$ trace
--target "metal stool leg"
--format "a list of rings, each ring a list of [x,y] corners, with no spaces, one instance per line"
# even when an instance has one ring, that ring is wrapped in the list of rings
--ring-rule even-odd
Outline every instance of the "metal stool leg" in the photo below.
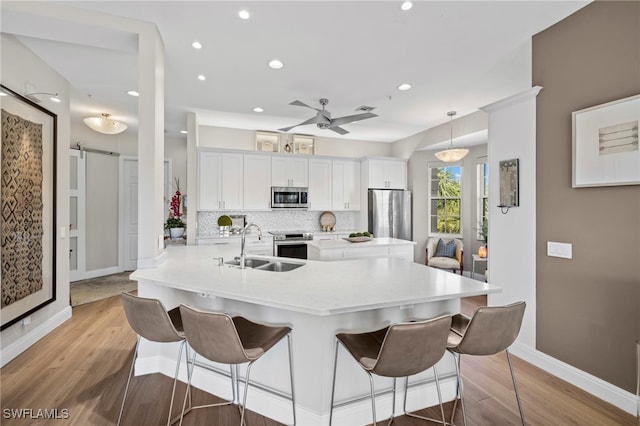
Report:
[[[294,370],[293,366],[292,345],[292,339],[291,332],[287,333],[288,344],[289,364],[290,370],[291,392],[292,411],[293,415],[293,426],[296,426],[297,421],[296,418],[295,402],[294,381]]]
[[[251,368],[254,362],[254,361],[248,363],[247,369],[245,385],[244,392],[242,407],[241,414],[241,419],[240,426],[244,426],[244,419],[246,408],[247,391],[249,386],[250,374]]]
[[[409,377],[406,378],[404,399],[403,408],[404,414],[409,417],[413,417],[437,423],[444,425],[449,425],[454,423],[447,423],[444,412],[439,382],[437,371],[435,365],[431,368],[433,368],[434,375],[441,413],[442,417],[442,421],[408,412],[406,408],[407,397],[408,389]]]
[[[188,379],[187,386],[187,392],[185,393],[185,397],[183,403],[182,411],[179,424],[181,426],[185,413],[187,399],[189,399],[191,406],[191,400],[190,391],[192,375],[195,364],[197,354],[194,350],[192,361],[191,359],[191,366],[189,366],[189,362],[187,359],[187,375]]]
[[[376,426],[376,417],[375,398],[375,394],[374,383],[372,374],[368,371],[364,370],[366,371],[368,375],[370,380],[371,398],[372,409],[373,419],[373,425]]]
[[[119,414],[118,419],[116,425],[120,425],[121,418],[122,416],[126,398],[130,382],[132,376],[137,355],[140,342],[140,336],[137,336],[136,346],[135,347],[133,356],[127,381]]]
[[[329,426],[333,425],[332,424],[332,417],[334,405],[334,398],[335,390],[336,378],[337,364],[338,356],[339,340],[336,339],[335,357],[334,362],[334,369],[333,380],[331,398],[330,416],[329,421]]]
[[[461,355],[459,354],[451,353],[454,357],[454,363],[456,368],[457,380],[457,387],[456,396],[460,399],[463,417],[463,422],[464,426],[467,426],[466,419],[466,415],[464,403],[463,390],[463,383],[461,375],[461,368],[460,363]],[[457,403],[457,398],[454,401],[451,419],[451,424],[453,424],[453,420],[455,415],[455,411]]]
[[[506,349],[505,351],[506,353],[509,367],[515,392],[516,397],[520,415],[522,424],[522,426],[525,426],[525,422],[520,398],[513,369],[509,351]]]

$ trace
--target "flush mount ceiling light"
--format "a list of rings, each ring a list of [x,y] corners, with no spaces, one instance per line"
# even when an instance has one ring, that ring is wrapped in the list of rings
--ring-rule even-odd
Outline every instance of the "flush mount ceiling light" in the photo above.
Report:
[[[281,61],[277,59],[272,59],[268,64],[270,68],[275,69],[280,69],[284,67],[284,65]]]
[[[100,117],[88,117],[83,119],[84,123],[90,128],[95,131],[99,133],[111,135],[120,133],[127,129],[127,125],[122,122],[115,120],[109,118],[110,114],[106,113],[102,113]]]
[[[238,12],[238,16],[242,19],[245,20],[249,19],[250,15],[248,11],[244,9]]]
[[[405,91],[411,89],[411,84],[407,83],[403,83],[398,86],[398,90],[403,91]]]
[[[469,150],[464,148],[460,149],[453,149],[453,127],[452,122],[453,118],[457,113],[454,111],[450,111],[446,113],[450,118],[450,145],[449,149],[443,150],[435,153],[435,157],[444,162],[453,162],[458,161],[465,157],[468,154]]]

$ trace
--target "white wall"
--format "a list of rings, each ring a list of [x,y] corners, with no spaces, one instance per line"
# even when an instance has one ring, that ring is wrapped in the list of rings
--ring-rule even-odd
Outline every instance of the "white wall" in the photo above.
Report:
[[[541,88],[537,87],[482,108],[489,113],[489,173],[491,177],[489,189],[490,220],[488,246],[489,255],[488,264],[491,283],[502,287],[502,293],[488,295],[488,305],[501,305],[523,300],[527,303],[523,324],[517,342],[535,349],[535,318],[536,258],[535,254],[536,242],[536,96]],[[512,208],[504,215],[497,206],[499,202],[499,161],[519,158],[519,207]]]
[[[15,324],[1,332],[0,355],[0,364],[4,365],[71,316],[71,309],[69,305],[69,242],[68,238],[69,210],[69,159],[66,141],[70,140],[69,115],[69,83],[13,37],[5,34],[0,34],[1,46],[1,64],[2,84],[17,92],[24,95],[26,83],[30,84],[45,92],[57,92],[62,102],[56,103],[46,100],[40,104],[57,115],[57,160],[56,193],[56,268],[56,300],[31,315],[31,323],[27,325]],[[63,227],[65,237],[60,236]]]

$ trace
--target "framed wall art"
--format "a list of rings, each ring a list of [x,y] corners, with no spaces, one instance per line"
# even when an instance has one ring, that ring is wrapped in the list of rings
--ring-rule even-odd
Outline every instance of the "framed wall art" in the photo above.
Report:
[[[611,186],[640,184],[640,156],[638,132],[640,117],[640,95],[638,95],[572,112],[573,144],[572,187],[578,187]]]
[[[0,97],[1,116],[0,161],[1,182],[0,199],[0,270],[1,294],[0,313],[1,331],[56,300],[55,260],[56,254],[55,240],[56,156],[57,115],[4,86],[0,85],[3,96]]]

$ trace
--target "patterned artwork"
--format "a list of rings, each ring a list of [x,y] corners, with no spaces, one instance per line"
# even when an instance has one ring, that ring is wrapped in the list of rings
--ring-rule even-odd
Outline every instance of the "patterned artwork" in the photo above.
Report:
[[[1,145],[1,190],[0,195],[1,267],[1,308],[43,289],[43,199],[42,195],[43,173],[42,160],[43,156],[42,125],[28,121],[3,109],[1,113],[2,132]]]

